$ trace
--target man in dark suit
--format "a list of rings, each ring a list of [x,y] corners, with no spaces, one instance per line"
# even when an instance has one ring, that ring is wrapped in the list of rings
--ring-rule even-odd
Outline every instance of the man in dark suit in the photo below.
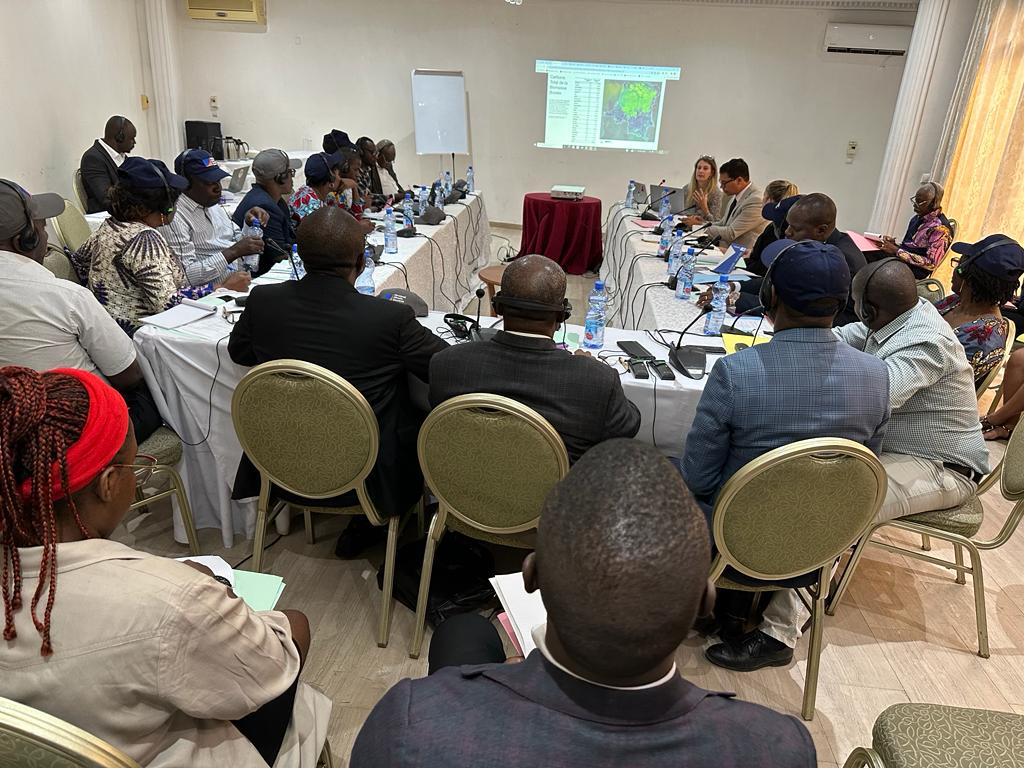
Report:
[[[714,768],[810,768],[817,763],[811,735],[796,718],[694,686],[679,674],[675,653],[698,615],[710,611],[715,589],[709,584],[710,544],[704,518],[675,470],[655,449],[635,441],[613,440],[592,449],[549,494],[541,511],[536,550],[523,562],[526,590],[540,590],[548,621],[532,630],[537,647],[521,664],[492,664],[444,668],[424,679],[401,681],[375,706],[355,742],[350,765],[354,768],[370,766],[462,768],[549,765],[607,768],[623,766]]]
[[[290,158],[282,149],[266,149],[257,154],[252,163],[252,171],[256,180],[233,214],[232,219],[239,228],[246,226],[245,213],[256,207],[268,212],[269,219],[263,229],[264,248],[260,256],[256,276],[261,275],[270,270],[275,263],[289,257],[293,245],[296,241],[295,230],[287,200],[294,190],[295,170],[302,166],[299,160]]]
[[[557,347],[552,337],[566,318],[565,273],[557,263],[541,255],[526,255],[510,263],[503,274],[500,292],[494,297],[494,311],[504,316],[504,328],[491,340],[454,346],[431,360],[429,400],[433,406],[458,395],[480,392],[509,397],[540,412],[563,437],[571,463],[596,444],[613,437],[633,437],[641,426],[638,408],[625,397],[617,371],[582,351],[573,355]]]
[[[364,267],[362,229],[351,215],[335,207],[324,207],[304,218],[297,241],[308,274],[303,279],[254,288],[227,345],[231,360],[248,367],[275,359],[290,358],[317,364],[344,377],[364,395],[377,416],[380,432],[380,445],[376,464],[366,483],[371,497],[381,513],[391,516],[407,512],[422,493],[423,484],[416,453],[416,439],[424,414],[414,407],[409,394],[408,373],[425,381],[431,356],[448,346],[418,323],[411,307],[358,293],[353,284]],[[337,552],[341,557],[354,557],[376,537],[369,535],[371,527],[362,516],[355,518],[339,540]],[[245,498],[259,494],[259,476],[248,460],[244,458],[235,483],[234,498]]]
[[[107,194],[110,187],[117,183],[117,170],[128,154],[135,147],[137,132],[135,126],[124,116],[112,116],[106,122],[103,138],[95,140],[93,145],[83,154],[80,163],[80,176],[86,195],[86,213],[94,213],[108,210]]]

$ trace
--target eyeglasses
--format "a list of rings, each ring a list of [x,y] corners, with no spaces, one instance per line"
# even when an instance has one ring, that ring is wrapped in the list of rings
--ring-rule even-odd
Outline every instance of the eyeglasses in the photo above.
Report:
[[[919,201],[916,197],[912,197],[909,199],[913,206],[923,206],[929,204],[930,201],[927,200],[923,201]]]
[[[153,475],[155,466],[158,462],[157,458],[146,454],[138,453],[136,457],[136,462],[132,464],[110,464],[109,466],[113,468],[128,468],[132,469],[136,480],[136,485],[141,486],[146,485]]]

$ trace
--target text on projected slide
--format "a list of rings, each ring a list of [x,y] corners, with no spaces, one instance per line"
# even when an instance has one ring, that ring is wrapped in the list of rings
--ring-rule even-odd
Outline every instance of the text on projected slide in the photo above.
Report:
[[[667,81],[680,79],[680,68],[536,60],[536,72],[548,75],[544,142],[537,147],[591,149],[596,148],[654,152],[658,150],[665,89]]]

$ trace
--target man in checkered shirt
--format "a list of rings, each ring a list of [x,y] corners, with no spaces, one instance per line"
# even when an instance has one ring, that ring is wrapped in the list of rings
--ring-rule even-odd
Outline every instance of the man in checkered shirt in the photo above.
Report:
[[[892,410],[880,457],[888,475],[888,491],[877,521],[958,507],[975,495],[978,481],[989,472],[989,461],[979,421],[973,371],[952,328],[929,302],[918,298],[914,275],[906,264],[894,258],[876,262],[857,273],[852,284],[856,312],[861,321],[835,330],[850,345],[882,359],[888,367]]]

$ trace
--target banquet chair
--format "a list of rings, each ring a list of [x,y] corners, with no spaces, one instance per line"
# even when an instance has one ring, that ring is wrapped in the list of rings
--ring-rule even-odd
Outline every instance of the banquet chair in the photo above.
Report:
[[[945,297],[945,288],[941,282],[934,278],[925,278],[916,282],[918,296],[925,299],[931,303],[936,303]]]
[[[506,397],[487,394],[468,394],[453,398],[437,406],[428,416],[419,432],[417,450],[426,485],[438,499],[438,509],[430,524],[424,553],[417,602],[415,632],[409,655],[418,659],[425,631],[426,614],[435,550],[447,529],[475,539],[525,549],[533,549],[542,504],[549,491],[570,469],[564,442],[550,423],[534,410]]]
[[[81,211],[87,210],[87,197],[83,182],[82,181],[80,168],[76,168],[73,173],[73,177],[72,181],[73,189],[78,200],[78,206]]]
[[[1008,442],[1002,462],[979,484],[976,494],[960,507],[923,513],[895,519],[872,525],[856,546],[827,611],[830,615],[834,614],[867,547],[872,546],[919,559],[955,571],[957,584],[966,584],[965,574],[972,574],[979,648],[978,656],[989,658],[989,647],[981,551],[999,548],[1015,533],[1024,514],[1024,437],[1015,430]],[[873,538],[876,531],[886,527],[899,529],[946,541],[953,545],[954,563],[929,555],[916,549],[906,548]],[[992,539],[983,540],[974,538],[983,523],[984,508],[980,498],[999,480],[1002,497],[1015,503],[999,531]],[[964,564],[963,549],[969,551],[971,566]]]
[[[139,764],[119,750],[87,732],[56,717],[9,699],[0,698],[0,766],[37,766],[41,768],[139,768]]]
[[[129,511],[143,510],[156,501],[171,497],[176,498],[192,556],[200,554],[198,536],[191,509],[182,480],[175,467],[182,460],[183,444],[177,433],[165,426],[161,426],[151,435],[139,445],[136,463],[133,467],[136,477],[136,501],[129,507]],[[145,495],[144,490],[154,478],[166,477],[168,483],[167,488],[152,495]]]
[[[58,216],[50,220],[56,235],[61,244],[72,251],[76,251],[92,236],[92,231],[82,212],[71,201],[65,200],[65,210]]]
[[[362,394],[344,378],[324,368],[301,360],[270,361],[252,368],[238,384],[233,395],[231,409],[233,424],[244,452],[260,472],[261,482],[253,546],[253,568],[262,571],[267,525],[286,504],[302,508],[309,543],[314,541],[313,513],[365,515],[373,526],[388,526],[378,645],[385,648],[389,639],[396,550],[400,524],[399,516],[385,518],[376,508],[364,484],[375,465],[379,446],[379,426],[374,412]],[[336,497],[354,490],[359,503],[350,507],[318,506],[314,501]],[[291,500],[275,504],[271,514],[273,487],[310,501],[300,504]]]
[[[844,768],[932,768],[940,765],[946,768],[1020,768],[1024,762],[1024,716],[1009,713],[934,704],[904,703],[891,706],[878,715],[872,730],[872,748],[856,747],[844,764]]]
[[[73,265],[68,257],[63,250],[53,245],[49,245],[43,259],[43,266],[58,278],[78,283],[78,279]]]
[[[873,452],[856,442],[839,438],[814,438],[777,448],[746,464],[722,486],[713,511],[713,535],[717,553],[710,573],[719,588],[753,592],[806,588],[810,597],[811,623],[802,709],[803,719],[813,720],[823,632],[824,608],[834,564],[862,535],[883,502],[887,486],[886,472]]]

